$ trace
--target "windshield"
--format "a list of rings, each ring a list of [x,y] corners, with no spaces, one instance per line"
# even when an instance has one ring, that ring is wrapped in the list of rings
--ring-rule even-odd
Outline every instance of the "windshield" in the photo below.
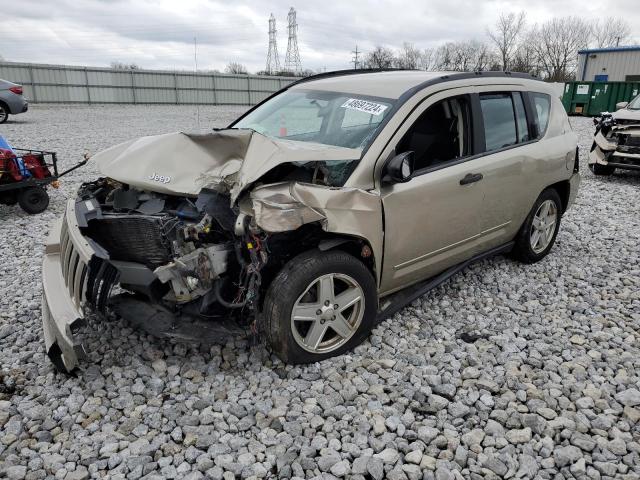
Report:
[[[270,137],[351,148],[364,148],[371,142],[377,129],[386,115],[390,113],[393,100],[383,99],[333,92],[309,90],[288,90],[266,102],[233,125],[234,128],[247,128]]]
[[[640,110],[640,95],[636,97],[628,104],[627,108],[629,109],[636,110]]]

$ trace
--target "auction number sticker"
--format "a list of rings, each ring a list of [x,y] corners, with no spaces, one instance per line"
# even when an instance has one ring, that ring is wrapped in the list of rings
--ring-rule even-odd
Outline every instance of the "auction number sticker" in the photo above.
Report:
[[[373,102],[358,99],[350,98],[341,107],[356,110],[378,116],[382,114],[388,107],[385,105]]]

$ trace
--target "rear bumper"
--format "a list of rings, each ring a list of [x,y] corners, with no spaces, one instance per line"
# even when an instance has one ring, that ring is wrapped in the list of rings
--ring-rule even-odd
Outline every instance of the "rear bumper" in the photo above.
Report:
[[[78,228],[75,212],[75,201],[69,200],[64,218],[56,221],[52,227],[46,245],[42,271],[43,293],[42,316],[46,353],[59,371],[71,372],[77,365],[79,359],[85,356],[84,347],[74,338],[74,334],[84,323],[83,307],[88,275],[88,267],[94,251],[82,236]]]
[[[9,108],[9,113],[13,115],[23,113],[27,111],[29,106],[27,100],[21,95],[11,93],[8,95],[4,95],[3,99]]]

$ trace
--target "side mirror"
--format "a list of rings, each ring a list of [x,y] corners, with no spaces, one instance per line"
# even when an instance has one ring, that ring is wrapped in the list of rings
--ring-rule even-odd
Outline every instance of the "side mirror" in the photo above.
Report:
[[[629,102],[620,102],[616,104],[616,110],[618,110],[623,109],[627,107]]]
[[[382,183],[390,184],[395,183],[403,183],[410,180],[414,170],[414,151],[407,151],[390,158],[383,167]]]

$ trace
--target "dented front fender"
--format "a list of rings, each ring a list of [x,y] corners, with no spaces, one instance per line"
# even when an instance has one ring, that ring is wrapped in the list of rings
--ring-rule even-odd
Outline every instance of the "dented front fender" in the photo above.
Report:
[[[381,271],[380,261],[382,257],[383,239],[382,210],[380,197],[378,193],[350,187],[330,187],[298,182],[285,182],[255,188],[250,194],[254,221],[264,232],[273,233],[294,230],[307,223],[319,222],[325,231],[357,237],[366,240],[371,247],[374,255],[376,273]]]

